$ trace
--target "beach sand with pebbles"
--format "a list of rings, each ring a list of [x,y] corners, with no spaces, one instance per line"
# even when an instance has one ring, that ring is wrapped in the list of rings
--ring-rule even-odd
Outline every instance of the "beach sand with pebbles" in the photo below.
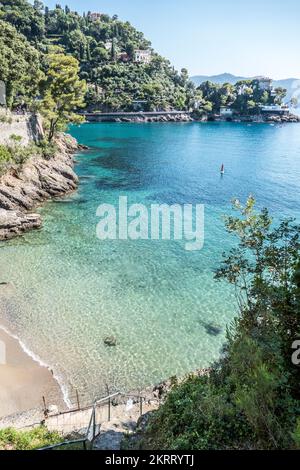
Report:
[[[51,404],[57,406],[61,409],[65,407],[63,400],[62,393],[58,383],[53,376],[50,370],[42,366],[26,353],[21,346],[18,340],[7,334],[4,330],[0,329],[0,418],[33,409],[43,409],[43,396],[45,397],[47,406]]]

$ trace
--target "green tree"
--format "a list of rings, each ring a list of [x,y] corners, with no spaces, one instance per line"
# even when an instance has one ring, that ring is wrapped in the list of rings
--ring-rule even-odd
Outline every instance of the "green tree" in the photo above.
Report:
[[[39,85],[43,75],[40,63],[40,53],[30,45],[24,36],[18,33],[15,28],[0,19],[0,79],[6,84],[7,92],[7,103],[9,107],[15,106],[21,103],[31,104],[34,99],[39,95]]]
[[[275,95],[274,100],[275,104],[282,104],[283,100],[286,96],[287,92],[287,90],[281,87],[279,87],[275,89]]]
[[[51,143],[56,131],[64,129],[69,122],[82,122],[82,117],[76,111],[84,106],[84,97],[86,90],[86,82],[79,80],[79,63],[74,57],[64,55],[60,52],[55,53],[51,53],[46,57],[48,66],[47,75],[47,80],[45,84],[45,92],[41,107],[41,111],[44,117],[49,133],[48,138]]]
[[[12,24],[20,33],[24,34],[29,41],[33,41],[41,39],[44,35],[45,31],[45,25],[43,11],[43,6],[41,2],[35,0],[34,6],[25,0],[1,0],[0,6],[1,18],[6,21]]]
[[[80,67],[80,77],[86,79],[91,89],[102,89],[101,96],[93,93],[87,93],[87,104],[91,109],[108,110],[111,103],[114,109],[131,110],[133,101],[137,99],[147,100],[149,109],[159,108],[168,110],[173,108],[186,109],[193,107],[195,91],[194,85],[189,81],[187,71],[177,73],[167,60],[153,52],[151,64],[134,64],[135,50],[151,48],[151,43],[144,37],[143,33],[137,30],[128,22],[122,22],[115,16],[102,15],[98,21],[91,21],[90,13],[84,16],[58,5],[53,9],[46,7],[44,13],[41,2],[36,0],[33,6],[27,0],[2,0],[0,4],[0,10],[5,20],[15,26],[35,47],[41,54],[41,64],[44,56],[52,45],[62,46],[66,54],[70,54],[78,59]],[[128,55],[128,62],[121,65],[118,56],[125,51]],[[107,43],[112,43],[111,51],[107,50]],[[159,94],[153,93],[153,89],[159,90]]]
[[[300,327],[300,228],[293,220],[287,219],[275,225],[267,210],[256,211],[254,198],[250,197],[244,206],[238,201],[233,202],[237,214],[226,217],[225,221],[228,232],[237,237],[238,245],[228,253],[224,254],[224,260],[216,275],[217,280],[226,281],[233,285],[239,308],[239,315],[233,324],[228,327],[227,340],[222,357],[211,369],[209,375],[188,377],[183,383],[176,384],[159,410],[153,414],[146,428],[141,434],[140,446],[144,449],[177,449],[181,450],[202,449],[287,449],[300,448],[300,395],[299,391],[300,369],[292,364],[291,349],[293,341],[299,337]]]

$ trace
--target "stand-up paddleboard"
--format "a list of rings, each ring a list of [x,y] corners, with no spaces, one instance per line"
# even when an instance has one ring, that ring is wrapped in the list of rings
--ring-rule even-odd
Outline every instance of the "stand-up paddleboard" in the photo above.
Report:
[[[225,169],[224,164],[222,164],[221,169],[221,175],[224,175],[225,173]]]

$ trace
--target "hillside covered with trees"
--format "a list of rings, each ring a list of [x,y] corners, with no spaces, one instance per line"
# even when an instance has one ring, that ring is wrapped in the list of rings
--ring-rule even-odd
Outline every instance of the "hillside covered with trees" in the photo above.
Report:
[[[195,86],[189,81],[187,71],[177,72],[168,61],[156,53],[151,47],[151,43],[128,22],[120,21],[117,16],[111,17],[104,14],[93,14],[88,12],[82,16],[67,7],[63,8],[58,4],[54,10],[44,7],[42,2],[35,0],[32,6],[27,0],[2,0],[0,4],[0,19],[15,28],[15,32],[10,28],[10,34],[14,36],[14,54],[20,56],[19,64],[20,68],[23,62],[27,62],[27,56],[31,53],[29,64],[35,61],[34,70],[45,70],[44,57],[54,46],[60,47],[64,54],[71,55],[79,62],[79,77],[87,82],[86,103],[90,108],[100,110],[131,110],[134,101],[142,101],[146,110],[164,109],[163,110],[173,109],[183,110],[193,106],[195,95]],[[2,72],[2,64],[0,64],[0,79],[8,83],[8,87],[17,89],[19,96],[28,99],[38,96],[37,90],[26,86],[18,82],[19,73],[13,71],[11,75]],[[29,43],[27,48],[23,39],[16,40],[17,33],[22,34]],[[145,52],[145,57],[137,58],[138,51]],[[9,93],[10,104],[12,102],[11,93]],[[23,48],[17,45],[23,42]],[[28,69],[25,76],[29,76]],[[4,30],[2,40],[5,35]]]
[[[105,14],[87,12],[82,15],[58,4],[51,10],[40,1],[36,0],[31,4],[26,0],[1,0],[0,5],[0,20],[2,20],[0,38],[0,80],[6,82],[9,106],[16,106],[22,102],[29,106],[43,99],[45,89],[42,75],[47,75],[47,56],[55,51],[74,58],[78,63],[78,79],[86,83],[84,102],[86,109],[100,111],[132,111],[140,108],[146,111],[167,110],[195,110],[194,118],[213,117],[219,114],[222,106],[230,107],[235,114],[248,116],[259,114],[261,106],[281,105],[286,94],[286,90],[280,87],[270,90],[261,88],[259,79],[242,80],[235,84],[216,84],[208,81],[203,83],[197,88],[189,78],[187,69],[176,71],[169,61],[155,52],[147,39],[128,22],[121,21],[117,15],[111,17]],[[9,67],[13,63],[16,67]]]
[[[198,94],[201,98],[198,110],[199,115],[209,113],[214,114],[218,114],[222,106],[230,108],[238,115],[251,115],[260,114],[262,106],[268,106],[281,105],[286,94],[286,90],[280,87],[265,89],[261,86],[261,82],[259,78],[256,79],[238,81],[235,85],[229,83],[219,84],[208,81],[202,83],[197,89]]]

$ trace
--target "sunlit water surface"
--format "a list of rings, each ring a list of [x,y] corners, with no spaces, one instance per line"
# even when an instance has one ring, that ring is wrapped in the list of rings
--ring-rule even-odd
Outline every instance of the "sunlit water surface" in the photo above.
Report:
[[[260,206],[268,206],[276,219],[287,215],[299,217],[300,171],[300,125],[292,124],[286,126],[193,123],[189,124],[87,124],[70,130],[81,143],[90,146],[90,150],[78,155],[76,169],[80,179],[79,191],[66,198],[48,203],[40,210],[44,220],[43,229],[0,246],[0,282],[12,282],[13,286],[1,298],[1,322],[20,338],[31,351],[54,370],[64,387],[65,393],[73,394],[75,387],[87,401],[104,394],[106,382],[111,389],[130,390],[143,387],[175,374],[181,375],[198,368],[205,367],[218,358],[225,336],[225,327],[237,313],[234,295],[230,288],[214,281],[214,270],[219,264],[223,251],[229,249],[233,242],[225,232],[222,215],[230,210],[230,201],[234,196],[245,200],[250,193],[254,194]],[[182,241],[99,241],[96,236],[96,210],[100,203],[118,204],[119,195],[128,196],[129,203],[145,203],[149,208],[152,203],[205,203],[205,246],[201,252],[186,252]],[[114,348],[105,347],[103,339],[108,336],[116,337],[118,345]],[[226,170],[225,176],[221,179],[219,169],[224,162]]]

